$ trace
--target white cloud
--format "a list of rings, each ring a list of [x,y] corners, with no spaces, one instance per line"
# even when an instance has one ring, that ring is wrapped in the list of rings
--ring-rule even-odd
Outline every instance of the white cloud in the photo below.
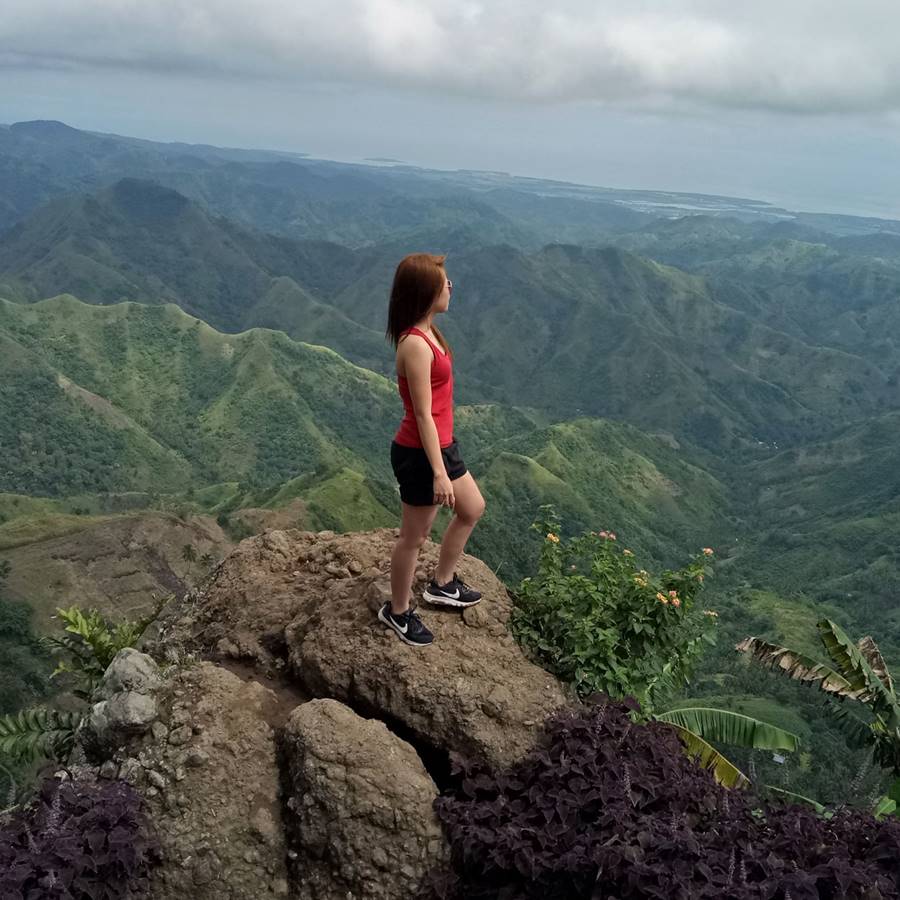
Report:
[[[115,67],[308,81],[333,80],[540,102],[581,99],[638,104],[683,104],[807,112],[900,111],[900,62],[895,39],[900,27],[900,5],[891,0],[758,0],[750,5],[713,0],[559,0],[554,6],[543,0],[282,0],[256,0],[252,5],[228,0],[7,0],[0,26],[0,66],[19,69]]]

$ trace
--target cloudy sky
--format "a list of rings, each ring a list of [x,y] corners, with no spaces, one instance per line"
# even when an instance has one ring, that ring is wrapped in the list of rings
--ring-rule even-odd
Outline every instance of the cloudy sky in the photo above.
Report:
[[[758,0],[751,4],[708,0],[454,0],[254,0],[253,4],[227,0],[6,0],[0,26],[0,123],[50,117],[83,128],[150,138],[295,150],[333,159],[388,157],[439,168],[486,168],[616,187],[652,188],[748,196],[796,208],[900,217],[900,5],[894,0]]]

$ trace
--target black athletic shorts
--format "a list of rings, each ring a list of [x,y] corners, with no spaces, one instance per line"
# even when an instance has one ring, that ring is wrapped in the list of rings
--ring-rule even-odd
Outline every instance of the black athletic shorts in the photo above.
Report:
[[[407,447],[392,440],[391,447],[391,464],[400,487],[401,498],[403,502],[417,506],[435,505],[433,487],[434,474],[424,448]],[[451,482],[466,474],[467,469],[461,457],[458,442],[454,439],[451,444],[441,450],[446,470]]]

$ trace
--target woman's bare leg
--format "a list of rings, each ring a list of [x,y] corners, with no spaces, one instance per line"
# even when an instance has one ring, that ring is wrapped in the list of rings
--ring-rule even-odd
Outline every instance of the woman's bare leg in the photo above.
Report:
[[[446,530],[441,543],[440,554],[435,576],[438,585],[443,585],[452,580],[456,566],[471,533],[484,511],[485,502],[471,473],[467,473],[452,482],[455,495],[454,514]]]
[[[398,616],[407,611],[409,607],[411,588],[420,549],[430,534],[439,506],[414,506],[402,502],[402,515],[400,535],[393,549],[391,560],[391,584],[392,600],[391,611]]]

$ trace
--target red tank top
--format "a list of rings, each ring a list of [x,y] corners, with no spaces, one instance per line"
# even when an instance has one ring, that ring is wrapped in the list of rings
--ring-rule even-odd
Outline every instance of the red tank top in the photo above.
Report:
[[[401,336],[410,333],[419,335],[427,341],[433,352],[433,359],[431,368],[432,414],[438,433],[439,443],[442,448],[449,446],[453,440],[453,383],[452,362],[450,356],[446,354],[419,329],[414,327],[402,332]],[[394,438],[398,444],[409,447],[422,447],[407,378],[398,374],[398,389],[404,405],[405,415]]]

